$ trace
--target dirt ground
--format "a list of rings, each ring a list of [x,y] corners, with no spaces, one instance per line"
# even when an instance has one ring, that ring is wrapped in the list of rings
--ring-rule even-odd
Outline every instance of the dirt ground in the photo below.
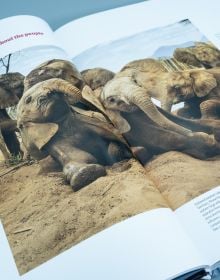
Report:
[[[2,152],[0,150],[0,164],[4,159]]]
[[[163,196],[169,203],[172,209],[176,209],[196,197],[212,189],[220,184],[220,156],[209,160],[204,161],[190,157],[191,156],[178,152],[169,152],[161,155],[146,165],[147,176],[154,182],[155,186],[159,189]]]
[[[5,167],[1,167],[0,172],[0,217],[5,229],[10,245],[12,249],[19,272],[22,274],[28,271],[81,241],[106,228],[133,215],[155,208],[167,206],[166,202],[155,188],[151,180],[146,177],[145,170],[134,159],[128,162],[120,164],[115,167],[108,170],[108,175],[100,178],[91,184],[77,192],[74,193],[69,185],[65,183],[63,176],[61,172],[51,173],[44,175],[39,174],[39,164],[26,165],[10,172],[6,174],[4,173],[10,170]]]
[[[24,273],[71,247],[75,244],[112,225],[136,214],[156,208],[170,206],[175,209],[194,198],[220,184],[220,157],[209,161],[202,161],[178,152],[169,152],[156,157],[143,168],[137,161],[132,160],[118,164],[107,171],[108,175],[97,180],[79,191],[74,193],[71,188],[65,181],[61,172],[56,172],[45,175],[39,174],[40,166],[38,162],[31,165],[25,165],[16,170],[10,171],[12,169],[1,166],[0,171],[0,217],[2,221],[20,273]],[[158,190],[163,194],[164,199]]]

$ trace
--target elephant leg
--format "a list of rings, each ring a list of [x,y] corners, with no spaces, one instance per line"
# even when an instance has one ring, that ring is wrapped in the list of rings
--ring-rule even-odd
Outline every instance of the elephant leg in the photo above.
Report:
[[[194,157],[198,158],[202,160],[204,160],[211,157],[215,156],[220,155],[220,144],[215,143],[217,144],[216,145],[211,147],[209,147],[205,145],[195,148],[196,147],[189,148],[183,151],[186,153]]]
[[[51,156],[55,158],[63,167],[63,171],[67,181],[69,182],[75,192],[96,180],[98,178],[106,175],[106,171],[104,166],[97,164],[97,160],[94,156],[87,152],[79,149],[73,146],[69,143],[60,142],[55,144],[49,145],[48,150]]]
[[[201,114],[200,110],[199,105],[195,105],[193,102],[192,104],[190,103],[185,102],[183,108],[178,109],[177,114],[179,116],[184,118],[195,119],[193,118],[197,119],[201,118]]]
[[[144,165],[153,157],[153,153],[148,149],[145,147],[139,146],[135,146],[137,147],[130,147],[133,154],[140,162],[143,166]]]
[[[214,137],[217,142],[220,142],[220,128],[218,129],[214,129]]]
[[[20,148],[20,144],[18,140],[15,132],[17,124],[18,123],[14,120],[10,119],[10,118],[5,109],[1,109],[0,112],[0,130],[1,130],[4,141],[8,149],[11,154],[17,156],[23,153],[21,151]]]
[[[200,104],[200,108],[202,117],[202,119],[215,119],[219,120],[220,118],[220,100],[214,99],[213,100],[209,100],[205,101]]]
[[[116,142],[111,142],[108,147],[108,153],[110,161],[109,164],[113,164],[120,161],[131,158],[132,156],[131,152],[128,149],[124,144]]]
[[[104,167],[98,164],[89,164],[74,162],[69,162],[69,163],[65,165],[63,171],[65,175],[67,180],[70,184],[75,192],[76,191],[77,191],[93,182],[100,177],[104,176],[106,175],[106,171]]]
[[[176,150],[181,151],[199,159],[205,159],[211,156],[214,156],[220,154],[220,143],[218,144],[214,138],[213,136],[210,136],[205,133],[199,132],[193,133],[193,136],[189,137],[181,135],[177,133],[169,131],[165,132],[164,131],[163,138],[162,136],[164,148],[168,151],[172,150]]]
[[[190,145],[188,150],[188,153],[193,154],[197,157],[201,159],[204,159],[210,157],[215,156],[220,154],[220,144],[218,141],[218,131],[220,130],[216,130],[216,135],[206,135],[208,134],[202,132],[198,132],[194,133],[194,135],[190,140]]]
[[[5,160],[8,160],[10,156],[10,154],[7,149],[5,144],[4,139],[2,135],[1,130],[0,131],[0,149],[3,155]]]
[[[7,131],[2,131],[2,135],[5,143],[11,155],[17,156],[22,155],[22,152],[20,148],[20,144],[18,140],[15,132]]]
[[[139,140],[141,145],[146,148],[152,148],[155,154],[161,153],[174,150],[183,152],[191,155],[198,158],[203,159],[209,157],[210,155],[214,155],[219,154],[220,150],[213,137],[201,132],[195,133],[190,137],[185,136],[175,132],[165,129],[153,125],[149,125],[144,127],[143,131],[140,131],[140,136]],[[137,130],[136,133],[130,137],[128,141],[131,146],[134,146],[134,144],[137,140]],[[147,133],[143,133],[144,130]]]
[[[17,129],[17,122],[16,120],[8,119],[3,119],[5,120],[1,120],[0,123],[0,129],[3,131],[16,131]]]
[[[176,111],[177,116],[183,117],[186,118],[191,118],[190,110],[187,108],[184,107],[179,109]]]

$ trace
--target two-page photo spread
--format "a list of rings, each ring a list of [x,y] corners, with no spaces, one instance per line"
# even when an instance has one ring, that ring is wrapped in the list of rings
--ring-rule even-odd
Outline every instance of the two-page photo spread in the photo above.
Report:
[[[0,30],[5,30],[0,36],[0,222],[0,232],[5,232],[6,237],[2,243],[17,279],[40,280],[43,274],[52,272],[59,265],[65,279],[71,279],[67,269],[73,269],[77,280],[89,279],[90,271],[93,278],[97,275],[97,279],[149,279],[153,280],[178,279],[210,279],[213,270],[219,268],[220,256],[218,245],[220,234],[220,69],[220,49],[187,17],[176,21],[121,37],[102,41],[72,55],[42,19],[30,16],[20,16],[0,20]],[[71,36],[71,29],[65,28],[65,34]]]

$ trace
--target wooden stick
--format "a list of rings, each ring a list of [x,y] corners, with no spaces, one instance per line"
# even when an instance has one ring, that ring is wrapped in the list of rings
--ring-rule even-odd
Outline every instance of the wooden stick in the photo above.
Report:
[[[23,162],[11,168],[10,169],[5,171],[6,172],[0,173],[0,177],[2,177],[10,173],[11,172],[16,170],[19,169],[19,168],[24,166],[28,164],[29,163],[31,162],[28,161],[24,161],[26,162]]]
[[[17,234],[25,232],[32,230],[32,228],[23,228],[25,229],[21,229],[14,232],[14,234]]]

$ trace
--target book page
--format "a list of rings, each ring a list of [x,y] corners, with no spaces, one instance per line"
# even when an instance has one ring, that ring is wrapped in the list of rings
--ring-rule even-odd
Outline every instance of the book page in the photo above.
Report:
[[[207,259],[209,264],[215,267],[219,267],[219,262],[220,256],[219,251],[216,245],[219,241],[220,232],[220,228],[219,203],[219,199],[220,187],[218,186],[216,187],[185,204],[181,207],[177,208],[175,212],[178,218],[181,222],[188,233],[192,238],[193,242],[196,246]],[[206,241],[209,240],[209,242]]]
[[[52,30],[46,22],[38,17],[26,15],[21,15],[2,19],[0,21],[1,34],[0,41],[0,57],[4,57],[10,53],[13,53],[22,49],[31,47],[42,46],[49,46],[53,45],[58,47],[58,43],[57,43]]]
[[[193,1],[176,1],[168,0],[164,1],[158,0],[146,1],[132,5],[103,12],[81,18],[73,21],[61,27],[54,32],[55,36],[60,44],[72,58],[91,48],[100,44],[130,36],[150,29],[174,23],[186,18],[189,18],[201,31],[205,35],[217,46],[220,46],[220,40],[218,22],[218,0],[206,1],[202,1],[197,0]],[[158,11],[165,11],[157,16]],[[209,21],[203,20],[209,17]],[[173,9],[174,13],[171,12]]]
[[[0,258],[5,265],[3,272],[11,279],[33,279],[46,278],[48,272],[60,278],[60,266],[65,266],[66,277],[78,274],[78,279],[86,278],[85,263],[92,271],[89,275],[97,279],[102,279],[114,267],[115,276],[127,274],[126,279],[133,279],[135,275],[140,279],[145,279],[145,270],[152,278],[163,279],[205,267],[205,261],[200,256],[176,219],[165,200],[151,180],[146,178],[145,170],[135,158],[127,143],[118,131],[107,118],[84,101],[80,96],[84,83],[82,75],[68,60],[67,54],[51,40],[53,36],[46,36],[46,31],[38,28],[42,34],[33,34],[29,36],[44,36],[39,39],[32,40],[27,36],[26,25],[19,25],[26,20],[20,16],[18,21],[11,22],[6,38],[14,38],[1,44],[0,75],[1,82],[0,99],[1,150],[0,159],[0,218],[3,226],[0,230],[0,240],[4,247],[0,252]],[[6,44],[10,53],[5,52]],[[5,27],[4,19],[0,24]],[[157,233],[163,231],[163,236]],[[138,265],[133,265],[138,259]],[[146,259],[149,264],[146,269]],[[21,34],[17,38],[14,34]],[[18,268],[14,267],[14,260]]]
[[[194,248],[192,243],[184,233],[181,226],[175,219],[171,209],[157,209],[143,213],[119,223],[91,237],[61,254],[38,267],[20,276],[16,270],[13,261],[12,255],[2,226],[0,226],[0,237],[2,249],[0,253],[0,259],[2,264],[1,274],[6,275],[12,279],[35,280],[52,276],[57,280],[61,278],[66,280],[71,279],[74,274],[75,279],[82,279],[95,278],[99,280],[104,278],[108,280],[126,277],[126,279],[131,280],[137,277],[141,280],[147,277],[159,280],[172,279],[190,271],[205,268],[204,261],[198,254]],[[46,245],[47,239],[45,235],[42,246]],[[28,257],[36,258],[35,253]],[[29,241],[29,246],[33,243]],[[51,248],[46,247],[48,251]]]
[[[153,181],[155,180],[159,189],[163,195],[167,199],[174,210],[176,215],[193,242],[201,253],[206,258],[209,265],[212,265],[218,262],[220,258],[218,246],[215,245],[218,244],[220,234],[219,229],[219,186],[220,182],[219,177],[219,172],[220,160],[217,158],[213,160],[203,161],[178,153],[172,152],[166,154],[150,163],[147,168],[147,173]]]
[[[195,90],[192,86],[187,89],[187,82],[193,83],[192,77],[198,68],[206,75],[212,75],[215,83],[219,83],[218,76],[220,63],[218,46],[220,46],[219,41],[216,9],[218,4],[216,1],[212,1],[212,10],[209,2],[200,3],[201,7],[200,12],[196,14],[198,1],[190,2],[190,9],[178,2],[179,8],[177,13],[163,15],[162,19],[150,17],[144,21],[135,21],[136,10],[139,17],[144,16],[148,8],[156,13],[157,6],[156,1],[127,7],[131,11],[127,21],[114,11],[88,17],[66,25],[57,30],[56,35],[66,42],[68,51],[73,61],[81,71],[98,67],[105,68],[117,74],[107,85],[98,96],[107,111],[117,127],[121,127],[123,135],[145,168],[147,175],[154,183],[176,214],[202,254],[210,265],[220,260],[218,250],[215,244],[219,238],[218,221],[218,206],[216,202],[213,207],[212,199],[208,200],[211,195],[218,198],[219,172],[219,137],[216,131],[219,129],[219,106],[216,105],[215,113],[210,110],[201,121],[201,117],[205,112],[200,110],[200,106],[195,104],[190,107],[190,100],[187,104],[192,111],[187,111],[185,105],[180,101],[185,101],[184,90],[188,101]],[[139,90],[143,95],[147,92],[156,104],[168,110],[170,105],[168,98],[172,99],[172,111],[188,120],[181,120],[157,109],[167,118],[182,127],[174,127],[168,121],[165,125],[165,130],[155,125],[155,120],[145,106],[134,102],[138,101],[131,95]],[[163,72],[180,72],[187,76],[192,73],[182,90],[180,84],[180,80],[173,84],[175,92],[175,100],[171,98],[171,94],[165,98],[159,94],[164,90],[163,83],[171,80],[163,80],[163,76],[174,77]],[[96,24],[102,19],[107,19],[110,14],[115,16],[115,21],[101,28],[92,29],[92,22]],[[65,34],[68,32],[75,32],[77,41],[81,43],[72,49]],[[157,79],[151,72],[149,64],[137,60],[150,59],[159,61],[160,65],[155,62],[153,72],[159,72]],[[205,205],[211,213],[205,212],[206,218],[199,210],[206,196]],[[179,55],[184,51],[194,53],[195,57],[183,58]],[[209,97],[219,104],[219,96],[217,89]],[[161,10],[168,8],[169,2],[159,4]],[[189,129],[195,133],[192,138],[187,136]],[[209,24],[203,19],[210,12]],[[201,135],[197,139],[196,132],[208,133]],[[206,220],[212,214],[216,216],[210,218],[211,222]],[[200,234],[206,226],[206,234]],[[88,21],[91,28],[86,28]],[[80,27],[82,32],[76,32]],[[128,122],[122,124],[122,119]],[[212,49],[213,55],[208,53]],[[82,39],[81,34],[85,27]],[[209,81],[204,77],[204,82]],[[137,111],[137,105],[141,110]],[[211,242],[214,246],[208,246]],[[144,76],[145,72],[149,77]],[[209,100],[208,96],[205,100]]]

